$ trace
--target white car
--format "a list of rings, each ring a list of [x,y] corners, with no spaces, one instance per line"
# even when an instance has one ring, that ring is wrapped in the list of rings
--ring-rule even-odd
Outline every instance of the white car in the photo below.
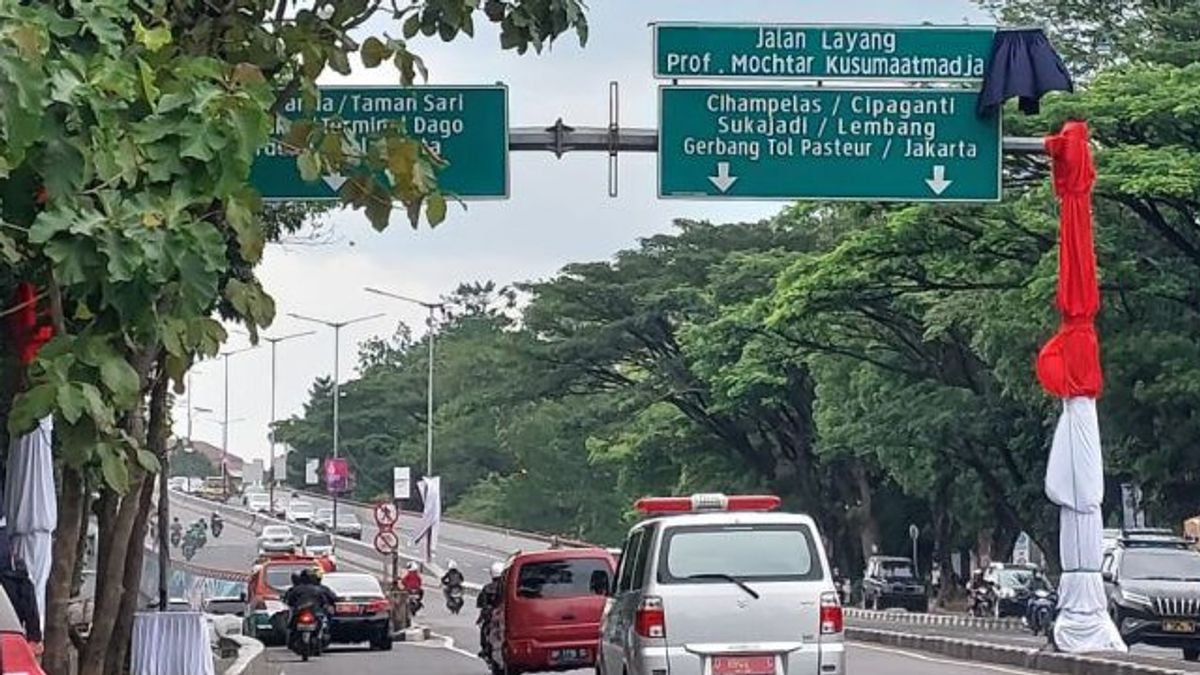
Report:
[[[258,539],[259,554],[274,552],[294,553],[296,546],[296,539],[290,527],[286,525],[269,525],[264,527]]]
[[[170,490],[181,492],[187,492],[188,488],[188,477],[180,476],[169,478],[168,485]]]
[[[314,506],[309,502],[297,500],[292,500],[289,505],[286,511],[286,519],[292,522],[299,523],[307,523],[313,518],[315,511]]]
[[[630,531],[602,621],[597,675],[669,672],[673,675],[697,675],[719,673],[792,673],[842,675],[846,673],[842,609],[817,526],[808,515],[769,512],[781,504],[774,496],[730,496],[707,494],[690,497],[645,498],[636,505],[648,518]]]
[[[247,496],[247,508],[252,511],[270,515],[270,499],[268,495],[263,493],[252,493]]]
[[[301,547],[302,554],[306,556],[319,557],[332,555],[334,551],[333,540],[331,535],[327,533],[308,533],[303,536]]]

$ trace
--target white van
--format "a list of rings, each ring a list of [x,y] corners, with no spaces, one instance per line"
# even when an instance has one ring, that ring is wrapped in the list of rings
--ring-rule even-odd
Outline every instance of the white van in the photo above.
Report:
[[[632,528],[623,548],[619,568],[603,617],[598,674],[661,673],[676,675],[844,675],[845,665],[842,609],[816,524],[808,515],[770,512],[781,504],[775,496],[733,496],[711,495],[641,499],[636,506],[649,518]]]

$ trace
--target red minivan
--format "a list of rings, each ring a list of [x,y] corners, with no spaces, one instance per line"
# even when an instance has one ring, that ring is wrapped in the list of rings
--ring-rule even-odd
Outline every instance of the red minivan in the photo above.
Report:
[[[594,666],[599,639],[600,622],[615,565],[613,558],[604,548],[560,549],[517,554],[510,559],[500,578],[499,604],[494,613],[490,639],[494,660],[491,670],[499,675],[516,675],[527,672],[568,670]]]

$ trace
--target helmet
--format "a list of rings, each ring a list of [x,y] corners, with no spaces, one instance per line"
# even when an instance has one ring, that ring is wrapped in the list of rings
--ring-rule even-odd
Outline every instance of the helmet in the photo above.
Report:
[[[501,576],[504,567],[503,563],[499,562],[496,562],[491,565],[490,569],[491,579],[497,579]]]
[[[293,585],[299,585],[304,582],[304,575],[302,571],[300,572],[294,572],[291,576],[291,580]]]
[[[311,583],[320,583],[323,577],[324,571],[321,565],[318,563],[313,566],[312,570],[308,572]]]
[[[455,560],[449,560],[447,564],[447,569],[450,570],[457,570],[458,566]]]
[[[410,562],[407,567],[407,571],[414,572],[418,570],[418,566],[416,562]]]

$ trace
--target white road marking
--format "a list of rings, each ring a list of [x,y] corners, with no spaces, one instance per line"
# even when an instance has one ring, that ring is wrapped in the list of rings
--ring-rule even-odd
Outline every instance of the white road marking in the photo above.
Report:
[[[444,649],[465,657],[482,661],[478,655],[457,647],[453,638],[449,636],[431,632],[429,636],[441,639],[441,643],[437,645],[431,645],[420,642],[408,643],[414,646],[421,646],[427,648],[440,649]]]
[[[917,653],[911,651],[886,647],[848,640],[847,644],[857,648],[884,653],[898,655],[918,660],[946,665],[961,666],[969,664],[973,669],[988,670],[993,672],[1004,673],[1011,675],[1030,675],[1030,671],[1012,669],[1000,666],[970,661],[938,658]]]

